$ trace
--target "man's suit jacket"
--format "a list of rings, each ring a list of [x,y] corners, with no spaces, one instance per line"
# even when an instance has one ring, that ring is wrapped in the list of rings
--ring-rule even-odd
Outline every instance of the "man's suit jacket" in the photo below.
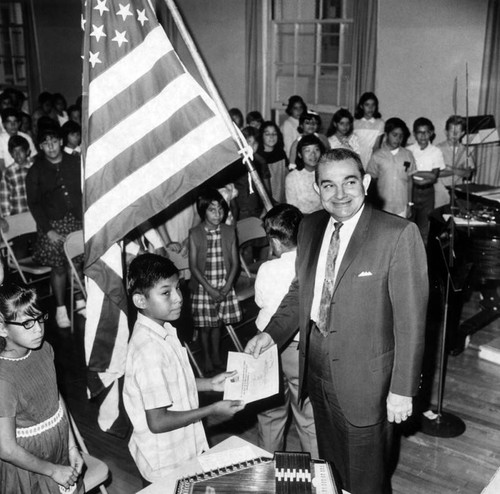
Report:
[[[386,399],[389,391],[404,396],[414,396],[419,386],[428,294],[427,264],[424,246],[416,225],[398,217],[374,209],[366,203],[338,270],[330,309],[331,332],[325,340],[325,345],[329,345],[331,374],[341,408],[348,421],[356,426],[372,425],[385,419],[386,412]],[[288,341],[299,321],[300,329],[300,381],[302,396],[306,395],[309,335],[311,329],[310,318],[317,262],[325,229],[330,217],[326,211],[319,211],[304,218],[299,231],[296,267],[296,276],[288,292],[266,329],[280,348]]]

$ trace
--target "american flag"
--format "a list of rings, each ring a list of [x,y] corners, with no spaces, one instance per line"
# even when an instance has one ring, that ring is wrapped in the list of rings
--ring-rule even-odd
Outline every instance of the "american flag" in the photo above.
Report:
[[[109,429],[117,415],[116,403],[119,395],[117,381],[123,375],[129,331],[127,321],[127,299],[123,282],[122,251],[118,243],[128,233],[238,158],[237,147],[211,99],[187,71],[178,57],[147,0],[85,0],[82,27],[84,31],[83,57],[83,121],[85,273],[87,277],[88,291],[85,343],[90,395],[96,395],[106,388],[113,387],[101,409],[100,424],[103,429]]]

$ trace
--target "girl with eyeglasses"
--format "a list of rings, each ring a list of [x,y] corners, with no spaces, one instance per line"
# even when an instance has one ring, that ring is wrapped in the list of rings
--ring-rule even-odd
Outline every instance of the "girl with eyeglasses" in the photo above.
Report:
[[[0,288],[0,435],[0,494],[39,492],[45,494],[57,494],[61,492],[80,493],[84,492],[81,474],[83,462],[70,427],[64,403],[57,388],[53,349],[50,345],[43,341],[46,316],[38,307],[36,293],[33,289],[14,283],[4,283]]]

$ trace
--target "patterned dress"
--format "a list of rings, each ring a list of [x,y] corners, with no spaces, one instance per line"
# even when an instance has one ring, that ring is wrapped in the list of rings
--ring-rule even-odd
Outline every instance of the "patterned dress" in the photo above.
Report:
[[[9,358],[0,356],[0,417],[15,417],[16,427],[16,440],[19,445],[34,455],[55,464],[69,465],[68,450],[68,420],[59,401],[53,357],[53,349],[45,342],[39,350],[29,351],[26,356],[19,358]],[[0,459],[0,494],[60,494],[59,485],[49,477],[22,469]],[[84,492],[81,480],[75,492]]]
[[[217,327],[221,321],[226,324],[233,324],[239,322],[242,316],[234,288],[231,289],[225,299],[220,303],[216,303],[200,283],[192,297],[192,304],[194,324],[197,328],[213,327]],[[207,237],[207,255],[204,274],[209,284],[217,289],[222,289],[226,283],[227,273],[224,263],[222,247],[220,227],[214,230],[205,230]]]

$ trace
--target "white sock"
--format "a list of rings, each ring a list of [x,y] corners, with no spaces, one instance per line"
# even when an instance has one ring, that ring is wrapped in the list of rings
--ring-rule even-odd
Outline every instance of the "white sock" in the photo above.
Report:
[[[83,299],[78,299],[77,301],[76,299],[75,308],[77,309],[81,309],[86,307],[86,301]]]
[[[67,315],[67,311],[66,306],[62,305],[64,306],[58,306],[56,310],[57,314],[63,314]]]

